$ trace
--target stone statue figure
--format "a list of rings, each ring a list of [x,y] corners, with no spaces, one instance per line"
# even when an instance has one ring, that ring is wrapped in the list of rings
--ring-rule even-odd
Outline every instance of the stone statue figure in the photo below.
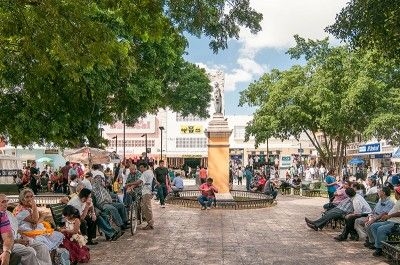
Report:
[[[216,81],[214,84],[215,89],[214,92],[214,99],[215,113],[222,113],[222,97],[221,90],[218,83]]]

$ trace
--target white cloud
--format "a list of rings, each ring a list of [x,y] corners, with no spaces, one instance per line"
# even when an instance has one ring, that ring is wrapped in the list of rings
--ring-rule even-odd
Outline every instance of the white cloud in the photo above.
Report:
[[[251,6],[263,14],[262,31],[255,35],[251,34],[249,30],[242,30],[239,41],[243,43],[243,49],[252,51],[264,48],[281,48],[286,49],[294,44],[293,35],[297,34],[306,38],[317,39],[321,39],[329,35],[324,30],[325,27],[334,23],[336,14],[346,5],[347,0],[269,0],[251,0]]]
[[[209,70],[222,70],[226,73],[225,78],[225,91],[232,91],[236,89],[236,85],[241,82],[250,82],[257,78],[270,69],[266,64],[261,64],[256,61],[257,54],[262,52],[262,49],[269,48],[281,49],[285,50],[295,44],[293,35],[297,34],[304,38],[317,39],[321,39],[329,35],[324,30],[325,27],[334,23],[336,14],[346,5],[347,0],[251,0],[251,6],[263,14],[264,18],[262,22],[262,31],[255,35],[251,34],[249,30],[245,29],[242,30],[238,41],[241,45],[236,63],[238,66],[230,70],[223,66],[219,65],[207,65],[203,63],[198,63],[199,66]]]

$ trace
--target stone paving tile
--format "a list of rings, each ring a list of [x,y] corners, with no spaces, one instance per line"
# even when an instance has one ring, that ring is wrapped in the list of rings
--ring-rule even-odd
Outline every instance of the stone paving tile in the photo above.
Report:
[[[91,264],[101,265],[118,264],[185,265],[264,265],[308,265],[319,264],[324,265],[371,264],[376,265],[387,264],[385,258],[376,258],[372,256],[372,251],[364,248],[361,242],[335,242],[332,238],[341,231],[329,228],[316,232],[308,228],[304,222],[304,216],[314,219],[320,215],[322,207],[326,200],[322,198],[309,198],[294,196],[279,196],[277,206],[262,209],[244,210],[222,210],[214,209],[207,211],[170,205],[162,210],[155,202],[153,206],[155,218],[155,231],[139,231],[133,237],[128,230],[117,242],[106,242],[99,236],[100,244],[91,248]]]

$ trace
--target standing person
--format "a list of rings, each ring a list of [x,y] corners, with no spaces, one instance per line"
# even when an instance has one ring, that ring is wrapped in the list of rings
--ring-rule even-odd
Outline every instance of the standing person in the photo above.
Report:
[[[213,185],[213,179],[208,177],[206,183],[202,184],[199,188],[200,192],[201,190],[201,194],[198,198],[198,202],[202,205],[201,210],[210,209],[210,208],[212,204],[215,200],[215,193],[218,193],[218,189]]]
[[[84,237],[81,234],[80,227],[81,223],[80,216],[78,209],[77,209],[71,205],[67,205],[63,210],[63,216],[66,218],[65,227],[60,229],[60,232],[65,235],[63,242],[63,246],[69,251],[70,255],[70,260],[72,264],[85,263],[89,262],[90,256],[89,249],[86,245]]]
[[[30,185],[29,185],[32,191],[33,191],[36,196],[38,192],[38,181],[40,178],[39,174],[40,174],[39,170],[36,166],[36,162],[32,162],[31,164],[30,171]]]
[[[237,174],[238,178],[238,185],[242,185],[243,176],[243,172],[241,167],[238,167],[237,172],[238,170]]]
[[[62,178],[62,192],[66,194],[68,194],[68,178],[70,169],[72,168],[69,161],[67,161],[64,167],[61,168]]]
[[[326,169],[325,168],[323,164],[322,163],[319,169],[319,172],[320,180],[323,181],[325,180]]]
[[[154,173],[153,172],[149,167],[147,163],[143,162],[138,165],[139,169],[142,173],[140,179],[129,184],[130,187],[135,188],[139,186],[142,186],[142,209],[144,217],[147,222],[147,226],[142,229],[144,230],[150,230],[154,229],[154,223],[152,209],[151,201],[152,197],[152,185],[154,177]]]
[[[206,182],[207,176],[207,170],[206,168],[202,166],[199,173],[200,180],[200,184],[202,184]]]
[[[327,176],[325,177],[325,181],[327,188],[329,200],[329,202],[332,202],[335,196],[335,193],[337,189],[337,183],[336,178],[332,175],[334,174],[334,170],[332,169],[331,168],[328,172]]]
[[[251,167],[249,166],[248,165],[245,169],[244,173],[246,180],[246,190],[249,191],[251,190],[251,184],[253,176],[251,170],[250,171]]]
[[[167,188],[167,182],[168,170],[164,165],[164,161],[160,159],[159,163],[159,167],[157,167],[154,171],[156,179],[155,180],[157,188],[157,191],[160,202],[161,208],[165,208],[165,199],[168,193]]]

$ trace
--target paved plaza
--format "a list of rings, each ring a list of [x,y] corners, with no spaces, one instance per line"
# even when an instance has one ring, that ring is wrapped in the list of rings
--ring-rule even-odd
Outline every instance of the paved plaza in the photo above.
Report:
[[[182,264],[193,265],[200,264],[214,265],[225,264],[229,265],[266,264],[291,264],[295,265],[306,264],[336,265],[353,264],[387,264],[386,259],[372,257],[372,251],[362,247],[363,242],[336,242],[333,238],[340,231],[329,228],[316,232],[305,225],[304,219],[305,215],[313,219],[321,214],[322,205],[327,199],[278,195],[278,202],[276,206],[263,209],[247,210],[222,210],[214,209],[207,211],[171,205],[162,210],[155,201],[153,205],[155,217],[155,231],[139,231],[132,237],[128,231],[117,242],[104,242],[103,238],[99,238],[100,244],[91,248],[91,264],[101,265],[118,264],[134,264],[175,265]]]

